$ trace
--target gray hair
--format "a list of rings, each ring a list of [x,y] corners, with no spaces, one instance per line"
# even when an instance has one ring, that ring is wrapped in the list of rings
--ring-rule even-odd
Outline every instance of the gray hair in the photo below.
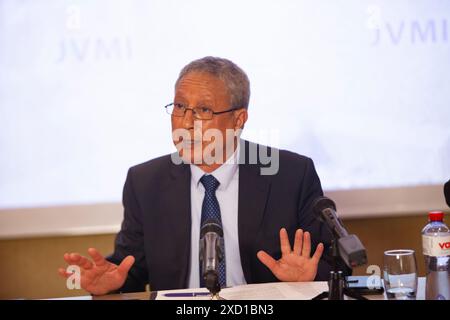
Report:
[[[241,68],[231,61],[229,60],[217,57],[208,56],[191,62],[182,69],[176,82],[175,87],[176,88],[183,77],[191,72],[202,72],[210,74],[222,80],[227,88],[231,99],[230,103],[232,108],[248,108],[250,95],[250,85],[249,80],[245,72]]]

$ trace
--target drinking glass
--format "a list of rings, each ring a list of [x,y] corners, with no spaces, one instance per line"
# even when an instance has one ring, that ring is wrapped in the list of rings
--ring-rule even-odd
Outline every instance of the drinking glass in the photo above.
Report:
[[[396,250],[389,250],[384,252],[384,271],[383,275],[386,292],[388,299],[393,299],[406,300],[415,299],[417,290],[417,284],[418,280],[416,259],[414,250],[406,249],[400,249]]]

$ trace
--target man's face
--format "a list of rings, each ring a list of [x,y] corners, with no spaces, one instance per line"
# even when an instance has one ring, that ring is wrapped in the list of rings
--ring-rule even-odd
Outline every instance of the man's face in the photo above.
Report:
[[[188,133],[189,139],[183,139],[175,134],[174,142],[182,157],[192,163],[198,164],[198,160],[194,162],[194,149],[197,154],[200,149],[202,154],[208,145],[212,143],[218,144],[225,156],[226,154],[226,144],[227,130],[236,130],[242,128],[247,118],[247,114],[245,109],[238,110],[216,115],[209,120],[199,120],[194,117],[192,110],[187,110],[184,117],[171,116],[172,132],[178,129],[183,129]],[[206,73],[192,72],[187,74],[180,80],[176,89],[174,103],[179,103],[189,108],[204,107],[216,112],[232,109],[230,96],[224,83],[218,78]],[[210,134],[212,132],[220,132],[224,140],[220,141],[214,137],[208,137],[208,129]],[[189,149],[190,151],[189,159],[187,159],[187,155],[182,153]],[[217,131],[210,131],[215,128]],[[181,145],[184,150],[180,149]]]

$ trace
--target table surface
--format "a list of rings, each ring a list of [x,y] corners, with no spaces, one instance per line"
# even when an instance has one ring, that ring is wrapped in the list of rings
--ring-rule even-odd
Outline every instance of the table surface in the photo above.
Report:
[[[75,297],[57,298],[56,300],[60,299],[81,300],[151,300],[156,298],[157,292],[136,292],[134,293],[130,293],[112,294],[101,296],[81,296]],[[418,284],[416,300],[425,300],[425,278],[421,276],[418,280]],[[371,300],[387,300],[386,293],[378,295],[369,295],[365,297]]]

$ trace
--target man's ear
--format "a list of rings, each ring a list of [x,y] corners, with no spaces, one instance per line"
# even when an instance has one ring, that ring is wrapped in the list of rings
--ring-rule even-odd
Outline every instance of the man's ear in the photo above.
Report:
[[[235,123],[235,130],[242,129],[243,129],[246,122],[248,118],[248,113],[246,109],[245,108],[241,108],[234,111]]]

